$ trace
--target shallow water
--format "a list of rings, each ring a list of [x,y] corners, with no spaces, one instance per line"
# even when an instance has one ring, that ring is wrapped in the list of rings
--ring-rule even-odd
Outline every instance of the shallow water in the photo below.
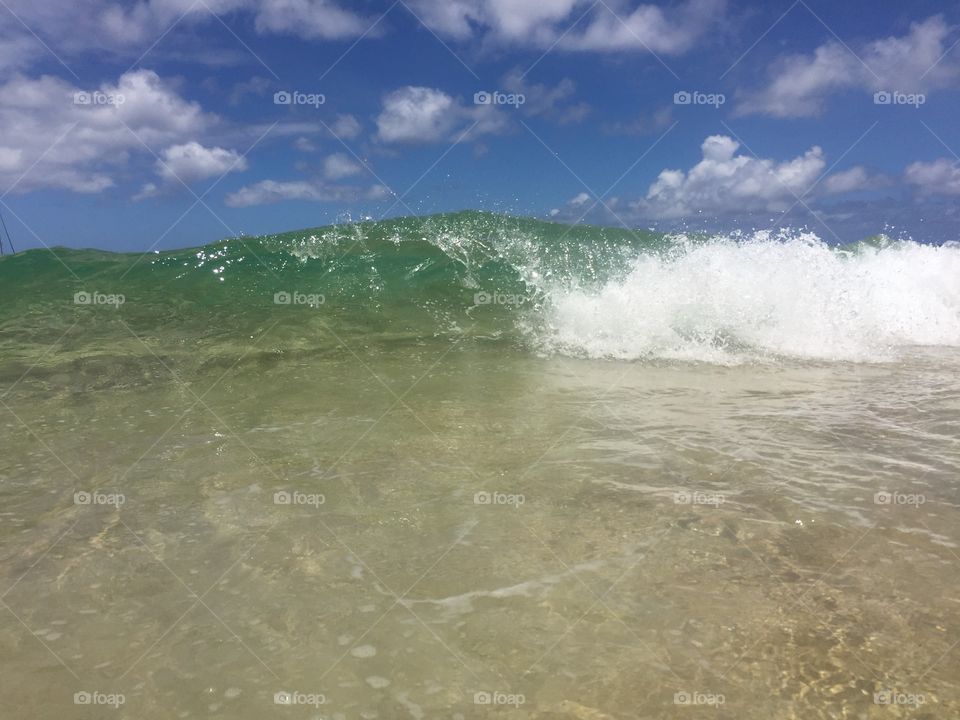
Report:
[[[3,375],[0,471],[0,674],[5,718],[133,718],[507,718],[943,718],[960,716],[960,374],[960,351],[918,347],[887,363],[783,362],[726,367],[699,363],[605,361],[514,353],[481,338],[398,339],[390,348],[355,341],[291,353],[266,326],[263,333],[214,355],[167,338],[128,339],[140,360],[125,362],[115,343],[100,360],[44,360],[21,380],[18,363]],[[299,693],[300,708],[275,704],[277,692]],[[117,706],[76,704],[74,694],[84,692]]]

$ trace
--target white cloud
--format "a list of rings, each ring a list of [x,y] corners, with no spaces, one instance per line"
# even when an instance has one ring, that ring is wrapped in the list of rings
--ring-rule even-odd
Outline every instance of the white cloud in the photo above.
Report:
[[[888,184],[889,178],[879,175],[872,174],[861,166],[855,166],[843,171],[834,173],[825,178],[821,186],[826,193],[837,194],[854,191],[874,189]]]
[[[635,50],[671,54],[687,51],[722,14],[725,6],[724,0],[688,0],[668,10],[647,3],[632,9],[624,0],[597,4],[586,0],[413,0],[412,6],[426,25],[440,34],[458,40],[466,40],[477,34],[495,42],[547,48],[552,47],[574,51]],[[589,16],[580,23],[575,22],[585,13]]]
[[[392,92],[384,98],[382,111],[376,120],[378,137],[385,142],[423,142],[440,141],[448,136],[457,120],[454,99],[440,90],[424,87],[407,86]]]
[[[909,165],[905,171],[905,180],[925,193],[947,195],[960,195],[960,164],[945,158],[941,158],[934,161],[928,162],[917,161]]]
[[[363,188],[327,184],[319,181],[276,181],[267,179],[241,189],[228,195],[225,201],[229,207],[246,207],[292,200],[319,202],[352,202],[362,200],[377,201],[390,197],[390,191],[384,186],[378,184]]]
[[[333,123],[329,126],[331,131],[336,137],[344,140],[354,138],[360,134],[361,130],[361,125],[355,116],[348,114],[340,114],[335,119]]]
[[[39,33],[58,55],[67,59],[83,53],[109,51],[138,56],[158,38],[170,31],[176,34],[192,26],[218,24],[214,17],[241,13],[252,18],[257,32],[290,34],[309,39],[337,39],[359,37],[369,29],[376,19],[355,12],[332,0],[158,0],[119,3],[114,0],[73,0],[55,3],[32,0],[4,0],[4,13],[8,16],[0,28],[0,72],[27,65],[39,59],[49,59],[49,52],[28,28]],[[379,28],[374,28],[367,36],[376,36]],[[161,46],[151,52],[164,52]],[[12,12],[23,23],[13,20]]]
[[[628,14],[619,10],[615,13],[603,7],[582,33],[569,33],[560,40],[560,46],[572,50],[603,51],[626,50],[641,50],[665,54],[678,54],[688,51],[720,17],[725,9],[725,0],[688,0],[666,11],[655,5],[641,5]]]
[[[0,86],[0,144],[17,152],[6,152],[0,164],[0,180],[7,189],[16,182],[17,192],[40,188],[61,188],[83,193],[99,192],[114,184],[114,175],[122,170],[133,153],[149,155],[151,149],[157,152],[164,147],[197,137],[216,121],[216,117],[203,112],[199,104],[184,100],[152,71],[138,70],[123,74],[115,84],[105,83],[97,89],[76,87],[58,78],[45,76],[36,79],[15,75]],[[89,104],[77,104],[77,97],[90,100]]]
[[[267,0],[260,3],[260,8],[256,17],[255,26],[260,31],[292,34],[309,39],[339,39],[359,36],[372,27],[377,18],[367,18],[341,8],[334,3],[327,0]],[[369,34],[376,35],[378,28],[374,27]]]
[[[138,202],[148,198],[154,197],[160,194],[160,189],[155,183],[151,182],[144,184],[138,192],[130,198],[135,202]]]
[[[581,192],[573,198],[569,200],[567,204],[574,207],[578,207],[583,205],[588,202],[592,198],[589,194],[585,192]]]
[[[241,171],[247,169],[247,161],[235,151],[217,147],[208,148],[194,141],[183,144],[173,145],[163,150],[157,164],[158,173],[168,182],[177,181],[188,183],[198,180],[225,175],[230,172]]]
[[[345,153],[335,153],[325,158],[323,169],[324,175],[327,179],[336,180],[360,174],[363,172],[362,166]]]
[[[736,155],[740,144],[728,136],[716,135],[707,138],[702,145],[702,160],[686,172],[679,170],[664,170],[650,187],[645,198],[633,205],[633,209],[647,217],[676,218],[703,212],[718,214],[760,210],[786,210],[815,183],[825,165],[822,150],[815,146],[802,155],[781,163],[768,159],[759,159],[744,155]]]
[[[507,125],[507,121],[501,110],[491,105],[477,105],[470,108],[438,89],[414,86],[405,86],[384,96],[382,110],[376,119],[378,140],[389,143],[412,143],[449,142],[460,137],[467,139],[484,134],[503,131]]]
[[[819,47],[810,55],[793,55],[782,58],[774,64],[769,84],[759,91],[744,94],[736,112],[741,114],[760,113],[781,117],[812,116],[821,113],[830,94],[841,89],[860,89],[866,92],[880,91],[910,93],[922,93],[954,83],[960,76],[960,61],[944,54],[948,49],[947,40],[951,30],[938,15],[912,25],[907,35],[877,40],[857,50],[857,56],[837,41],[831,41]]]
[[[467,40],[481,26],[496,36],[508,38],[529,37],[532,32],[540,33],[539,43],[548,42],[553,32],[551,26],[567,17],[582,0],[413,0],[412,6],[425,24],[438,33],[459,40]]]

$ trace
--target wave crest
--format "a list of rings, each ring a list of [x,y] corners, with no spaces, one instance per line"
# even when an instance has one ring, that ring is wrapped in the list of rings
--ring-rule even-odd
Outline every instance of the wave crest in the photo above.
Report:
[[[774,237],[765,232],[746,237],[715,237],[704,243],[681,236],[670,253],[638,255],[627,274],[593,289],[553,290],[547,312],[551,332],[545,340],[556,349],[592,357],[685,359],[724,363],[775,356],[830,360],[885,361],[907,346],[960,346],[960,246],[927,246],[910,241],[872,243],[844,249],[831,248],[810,232]]]

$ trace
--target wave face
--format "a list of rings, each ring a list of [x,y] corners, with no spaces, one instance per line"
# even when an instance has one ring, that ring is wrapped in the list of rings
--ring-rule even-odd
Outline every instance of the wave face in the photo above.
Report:
[[[33,250],[0,260],[0,319],[5,349],[16,352],[25,345],[48,347],[60,331],[78,325],[88,351],[131,336],[177,336],[185,344],[247,338],[275,326],[283,348],[314,348],[350,337],[371,345],[457,336],[498,343],[519,351],[559,353],[596,358],[686,360],[725,363],[792,358],[822,360],[885,361],[914,346],[960,346],[960,246],[879,241],[832,249],[812,234],[693,237],[549,223],[473,211],[427,217],[348,224],[270,236],[226,240],[199,248],[146,255],[67,250]],[[111,306],[104,296],[124,296]]]

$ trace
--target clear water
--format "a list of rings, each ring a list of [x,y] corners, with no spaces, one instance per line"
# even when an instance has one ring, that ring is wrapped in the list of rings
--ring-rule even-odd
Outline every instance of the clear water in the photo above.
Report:
[[[414,330],[424,307],[379,307],[392,321],[359,323],[365,308],[313,314],[187,308],[174,280],[165,290],[168,305],[133,302],[158,266],[148,261],[143,277],[127,275],[128,304],[119,309],[41,306],[72,288],[20,289],[18,313],[4,317],[0,395],[0,703],[9,718],[431,718],[855,718],[960,716],[960,351],[948,343],[891,347],[870,362],[747,354],[739,341],[733,362],[690,362],[659,357],[613,359],[522,346],[492,321],[470,332]]]

